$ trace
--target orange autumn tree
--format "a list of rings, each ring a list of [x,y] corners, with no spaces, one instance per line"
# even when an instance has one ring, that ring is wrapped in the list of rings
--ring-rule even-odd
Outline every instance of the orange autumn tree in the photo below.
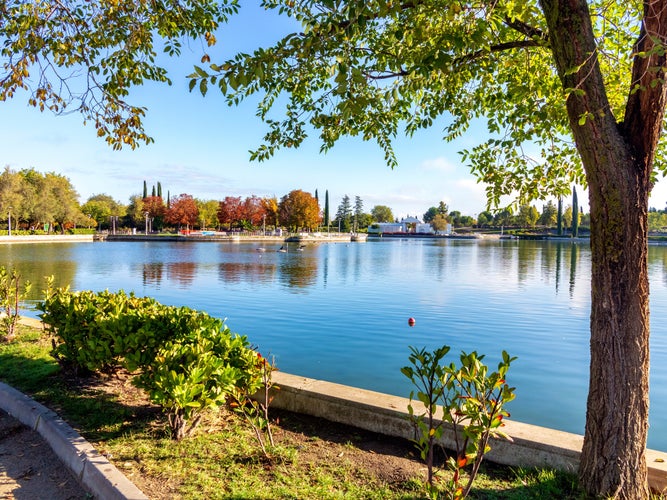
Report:
[[[319,205],[316,198],[308,193],[301,190],[292,190],[289,194],[282,197],[279,204],[279,220],[282,225],[297,230],[300,228],[311,229],[316,228],[321,221]]]
[[[180,227],[184,226],[188,229],[196,224],[199,212],[195,200],[191,195],[185,194],[181,194],[171,199],[170,207],[167,211],[165,219],[168,223],[176,225],[180,228]]]

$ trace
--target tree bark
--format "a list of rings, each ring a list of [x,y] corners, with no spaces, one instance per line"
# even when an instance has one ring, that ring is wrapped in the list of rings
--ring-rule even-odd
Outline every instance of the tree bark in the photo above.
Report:
[[[570,124],[585,169],[588,186],[591,217],[592,278],[591,283],[591,358],[585,434],[579,474],[582,486],[591,495],[635,500],[649,496],[645,449],[648,430],[649,354],[649,293],[647,269],[647,224],[648,198],[651,187],[650,175],[665,108],[664,57],[650,52],[655,40],[664,40],[667,29],[667,0],[645,1],[644,24],[635,50],[649,52],[648,56],[636,57],[633,63],[633,82],[638,90],[629,94],[624,121],[618,124],[609,106],[598,61],[593,30],[586,0],[540,0],[548,24],[550,45],[563,86],[569,94],[566,103]]]

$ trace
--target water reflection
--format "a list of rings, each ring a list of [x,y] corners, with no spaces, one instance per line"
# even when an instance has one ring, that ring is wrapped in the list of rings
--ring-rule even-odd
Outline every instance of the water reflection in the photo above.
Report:
[[[574,295],[577,269],[577,264],[579,248],[579,245],[573,243],[571,244],[570,259],[570,272],[569,289],[571,299]]]
[[[220,281],[227,283],[260,283],[271,282],[274,278],[278,268],[274,262],[252,261],[254,262],[223,262],[218,265],[218,277]]]
[[[6,244],[0,246],[1,263],[10,270],[15,269],[21,275],[21,279],[30,281],[32,286],[27,298],[28,304],[34,304],[43,299],[43,292],[46,287],[46,278],[53,276],[55,287],[65,287],[72,284],[77,273],[77,263],[71,254],[72,245],[63,245],[59,246],[27,244]]]
[[[317,282],[318,261],[313,255],[295,255],[281,261],[279,268],[279,282],[289,290],[295,292],[299,292],[304,288],[312,286]]]
[[[659,276],[661,281],[667,286],[667,245],[661,244],[657,245],[649,245],[648,250],[648,268],[649,274],[655,277]]]
[[[167,268],[167,275],[171,284],[176,285],[183,289],[189,289],[194,281],[198,265],[194,262],[174,262],[172,263],[168,263]]]
[[[161,285],[163,278],[164,263],[160,262],[152,262],[150,263],[145,263],[142,268],[142,281],[145,286],[154,286],[158,287]]]

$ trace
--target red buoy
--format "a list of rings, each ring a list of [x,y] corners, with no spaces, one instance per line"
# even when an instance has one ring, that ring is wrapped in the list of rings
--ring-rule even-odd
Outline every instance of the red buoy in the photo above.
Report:
[[[410,327],[414,326],[416,321],[415,322],[415,318],[411,317],[410,317],[408,321],[408,323]]]

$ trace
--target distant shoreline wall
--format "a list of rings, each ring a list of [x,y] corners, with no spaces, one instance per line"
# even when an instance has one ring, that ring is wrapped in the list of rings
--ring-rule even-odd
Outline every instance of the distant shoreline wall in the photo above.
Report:
[[[94,242],[94,234],[78,235],[64,235],[54,234],[52,235],[30,235],[8,236],[6,235],[0,236],[0,244],[23,243],[44,243],[67,242]]]

